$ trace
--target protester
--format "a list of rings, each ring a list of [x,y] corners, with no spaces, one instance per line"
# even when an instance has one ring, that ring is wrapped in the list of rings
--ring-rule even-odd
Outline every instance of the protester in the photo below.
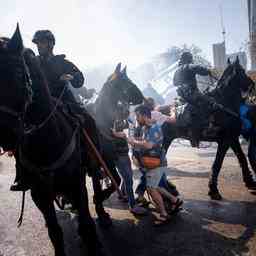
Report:
[[[170,110],[170,115],[163,114],[158,110],[156,109],[156,105],[154,99],[150,97],[147,97],[144,102],[143,105],[147,106],[151,111],[151,117],[152,121],[154,121],[158,123],[158,125],[162,126],[165,122],[172,123],[176,122],[175,121],[175,116],[171,112]]]
[[[137,140],[133,138],[127,138],[130,145],[138,150],[138,159],[140,164],[144,169],[146,173],[146,182],[147,190],[155,204],[158,211],[159,211],[160,215],[156,217],[155,225],[166,223],[170,219],[170,215],[168,214],[163,201],[163,195],[167,194],[173,205],[173,210],[175,210],[181,206],[182,201],[169,193],[164,188],[160,188],[159,184],[164,173],[165,173],[165,169],[162,164],[164,157],[164,153],[162,149],[162,145],[163,137],[161,127],[156,123],[151,121],[151,112],[149,108],[145,106],[141,105],[135,111],[137,120],[143,130],[143,140]]]
[[[154,99],[150,97],[147,97],[144,102],[143,105],[149,108],[151,112],[151,120],[152,122],[156,122],[162,128],[162,132],[167,130],[163,130],[164,127],[171,123],[175,122],[175,116],[173,115],[168,116],[168,115],[163,114],[156,109],[156,107]],[[142,168],[140,170],[142,174],[140,180],[140,182],[137,187],[135,192],[138,196],[137,201],[143,204],[143,205],[147,205],[148,203],[144,196],[144,195],[146,188],[146,184],[145,173]],[[167,177],[165,173],[164,173],[162,177],[160,182],[160,186],[165,188],[166,189],[171,193],[176,196],[179,194],[174,184],[167,180]],[[137,127],[136,137],[137,141],[141,135],[139,129],[141,128]],[[162,165],[167,165],[167,159],[165,158],[164,157]],[[164,135],[163,142],[163,146],[164,144],[166,139]],[[136,148],[134,151],[136,157]],[[165,149],[164,146],[163,149]]]
[[[147,212],[145,208],[138,206],[135,201],[133,189],[133,173],[131,165],[131,161],[129,157],[129,149],[126,137],[124,130],[127,126],[126,120],[127,116],[122,116],[122,106],[120,105],[119,109],[115,110],[117,111],[116,118],[112,132],[114,139],[115,151],[117,155],[116,166],[118,171],[122,178],[121,191],[123,193],[123,197],[127,196],[130,212],[136,215],[143,215]]]

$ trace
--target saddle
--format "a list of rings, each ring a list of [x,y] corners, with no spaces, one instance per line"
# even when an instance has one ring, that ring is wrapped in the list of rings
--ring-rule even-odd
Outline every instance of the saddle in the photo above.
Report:
[[[206,109],[208,107],[204,107],[198,108],[188,103],[182,104],[174,106],[171,107],[171,112],[175,114],[176,123],[177,127],[190,131],[192,126],[195,126],[195,122],[197,128],[200,135],[200,137],[209,138],[216,137],[219,131],[220,131],[220,127],[217,126],[215,122],[214,115]],[[188,134],[190,134],[189,131]]]

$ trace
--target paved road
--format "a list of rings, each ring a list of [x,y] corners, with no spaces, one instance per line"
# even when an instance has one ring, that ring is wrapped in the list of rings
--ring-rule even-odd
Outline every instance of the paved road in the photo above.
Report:
[[[107,209],[113,217],[114,227],[106,231],[98,229],[99,234],[107,250],[114,256],[167,256],[171,255],[184,256],[252,255],[256,255],[256,237],[254,233],[256,226],[255,212],[256,212],[255,196],[245,189],[241,180],[241,173],[237,162],[232,153],[228,153],[223,166],[220,178],[220,187],[224,200],[220,202],[210,201],[207,195],[207,185],[210,168],[216,148],[200,149],[194,149],[176,144],[171,149],[168,155],[168,161],[169,165],[168,174],[178,187],[185,201],[185,210],[166,226],[157,228],[152,226],[152,215],[137,219],[128,210],[126,204],[120,203],[115,194],[106,204]],[[17,230],[16,223],[19,212],[21,200],[21,194],[8,191],[14,176],[14,165],[13,160],[3,156],[0,160],[0,256],[53,256],[53,250],[47,236],[47,231],[42,217],[28,194],[26,203],[24,221],[22,227]],[[84,255],[82,244],[76,233],[76,216],[66,212],[58,211],[58,218],[64,231],[67,255],[77,256]],[[135,186],[138,181],[139,175],[135,171]],[[88,185],[91,193],[91,186],[88,181]],[[93,205],[90,204],[93,212]]]

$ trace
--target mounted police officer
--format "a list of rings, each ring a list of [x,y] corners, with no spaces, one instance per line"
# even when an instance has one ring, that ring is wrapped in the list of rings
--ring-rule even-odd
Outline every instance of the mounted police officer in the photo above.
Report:
[[[40,56],[36,56],[37,59],[48,83],[49,89],[52,96],[57,99],[61,100],[67,110],[73,115],[77,117],[82,125],[86,130],[89,135],[95,144],[99,147],[96,125],[94,119],[88,114],[86,110],[79,105],[74,96],[69,85],[75,88],[79,88],[83,86],[84,81],[84,77],[81,71],[71,62],[65,59],[65,55],[53,55],[53,49],[55,45],[55,38],[53,34],[50,30],[37,30],[33,37],[32,42],[36,44]],[[15,191],[24,190],[28,188],[27,184],[22,179],[22,174],[20,174],[21,178],[16,178],[16,184],[11,186],[11,190]]]
[[[32,42],[36,44],[39,54],[37,57],[40,63],[40,65],[48,82],[48,85],[52,96],[58,98],[66,85],[67,81],[71,83],[72,87],[79,88],[83,86],[84,81],[84,77],[82,73],[74,64],[69,61],[65,59],[65,55],[53,55],[53,49],[55,45],[55,38],[52,32],[48,30],[38,30],[33,37]],[[62,98],[62,102],[74,102],[75,100],[73,95],[70,90],[66,90]]]
[[[192,146],[197,147],[199,146],[200,127],[197,113],[201,107],[201,106],[206,105],[206,106],[210,104],[213,108],[218,108],[218,104],[211,98],[201,93],[197,86],[196,75],[207,76],[213,77],[210,70],[200,65],[193,64],[193,55],[189,52],[184,52],[181,56],[179,62],[179,66],[174,75],[173,81],[174,85],[178,87],[177,90],[177,94],[180,96],[182,100],[191,105],[193,110],[191,114],[191,142]]]

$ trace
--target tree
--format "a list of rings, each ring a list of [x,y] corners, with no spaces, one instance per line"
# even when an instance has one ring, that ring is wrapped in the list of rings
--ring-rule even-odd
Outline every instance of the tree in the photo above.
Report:
[[[202,49],[197,46],[193,44],[190,46],[188,46],[185,44],[180,47],[174,46],[173,46],[167,50],[171,57],[173,61],[174,62],[178,61],[180,57],[183,52],[188,51],[192,53],[194,57],[194,63],[202,65],[207,67],[211,67],[211,63],[207,60],[203,54]]]

